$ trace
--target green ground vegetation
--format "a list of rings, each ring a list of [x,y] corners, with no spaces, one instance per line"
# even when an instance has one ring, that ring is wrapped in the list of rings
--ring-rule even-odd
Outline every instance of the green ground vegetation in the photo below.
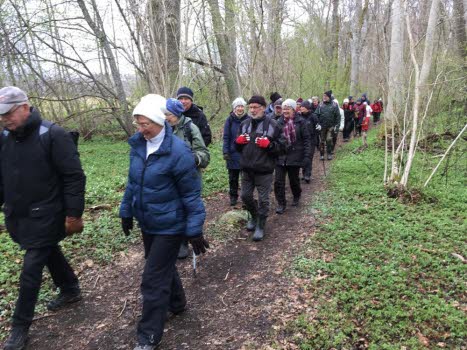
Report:
[[[314,293],[316,314],[303,314],[289,325],[287,334],[302,350],[315,349],[462,349],[467,338],[466,312],[467,306],[465,277],[467,266],[456,254],[467,258],[466,234],[467,190],[465,185],[466,163],[461,151],[465,144],[459,144],[451,158],[451,168],[441,169],[426,189],[416,190],[426,179],[439,158],[435,153],[418,153],[411,182],[411,192],[400,198],[390,198],[382,182],[384,163],[384,149],[377,146],[376,130],[370,136],[370,147],[360,153],[353,153],[359,141],[347,144],[340,150],[329,175],[327,190],[318,194],[309,211],[319,222],[315,235],[309,239],[303,252],[295,261],[292,273],[304,279],[306,287]]]
[[[139,241],[139,235],[135,232],[127,238],[121,231],[118,215],[119,204],[124,191],[127,178],[129,159],[129,145],[124,141],[107,139],[96,137],[92,141],[80,143],[79,148],[82,163],[87,177],[86,196],[86,209],[84,214],[85,226],[84,232],[65,239],[61,244],[66,256],[71,258],[74,268],[90,261],[94,264],[104,264],[109,262],[134,243]],[[22,261],[22,253],[3,228],[0,237],[0,340],[5,334],[5,330],[17,296],[17,290]],[[226,190],[228,185],[228,178],[223,159],[221,145],[217,142],[210,146],[211,156],[211,165],[203,171],[203,196],[208,196],[216,192]],[[53,293],[51,280],[48,274],[44,273],[45,281],[44,286],[41,290],[38,307],[39,312],[44,310],[44,301],[51,297]]]

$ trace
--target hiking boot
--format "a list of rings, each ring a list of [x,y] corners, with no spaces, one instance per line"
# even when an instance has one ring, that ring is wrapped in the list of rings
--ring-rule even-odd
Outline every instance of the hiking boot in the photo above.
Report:
[[[264,230],[267,217],[261,216],[257,218],[259,219],[258,220],[257,225],[252,239],[254,240],[252,241],[259,241],[263,240],[264,236]]]
[[[155,345],[145,344],[140,344],[135,347],[134,350],[154,350],[158,348],[161,343],[160,341],[159,343]]]
[[[299,204],[300,197],[294,197],[293,201],[291,205],[294,206],[298,206]]]
[[[349,142],[349,140],[350,139],[347,138],[343,139],[343,142]]]
[[[50,311],[57,311],[62,308],[70,304],[75,303],[81,300],[82,298],[81,292],[78,286],[75,288],[69,291],[64,291],[66,292],[61,291],[57,297],[49,302],[47,305],[47,309]]]
[[[189,250],[188,243],[187,241],[183,241],[179,249],[179,250],[177,258],[179,259],[183,259],[187,258],[189,254]]]
[[[324,155],[320,155],[320,160],[324,160]]]
[[[254,231],[256,227],[257,221],[256,215],[254,215],[250,213],[249,216],[249,218],[246,225],[246,229],[249,231]]]
[[[276,209],[276,213],[278,214],[282,214],[284,213],[286,208],[285,204],[279,204]]]
[[[332,160],[333,158],[332,154],[328,154],[327,156],[327,160]]]
[[[237,205],[238,202],[238,198],[233,196],[231,196],[230,199],[230,206],[234,206]]]
[[[21,350],[25,348],[28,338],[28,328],[24,327],[13,327],[10,333],[10,335],[6,341],[4,345],[4,350]]]
[[[304,177],[304,181],[306,184],[310,184],[310,179],[311,181],[310,177]]]

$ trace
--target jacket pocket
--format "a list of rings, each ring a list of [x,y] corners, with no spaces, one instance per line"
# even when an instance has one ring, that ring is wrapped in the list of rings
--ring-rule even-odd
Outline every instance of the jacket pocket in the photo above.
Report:
[[[38,203],[30,206],[29,215],[30,217],[34,218],[46,216],[55,214],[61,211],[62,207],[61,203],[54,203],[44,204]]]

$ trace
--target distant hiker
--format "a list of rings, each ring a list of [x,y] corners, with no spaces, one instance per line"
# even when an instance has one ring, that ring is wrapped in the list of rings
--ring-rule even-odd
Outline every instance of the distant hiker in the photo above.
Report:
[[[61,290],[58,297],[47,304],[49,311],[56,311],[69,304],[82,300],[78,279],[61,250],[59,244],[66,236],[83,231],[82,215],[84,210],[85,175],[82,169],[77,148],[70,134],[58,125],[42,119],[38,109],[31,106],[26,93],[17,87],[10,86],[0,89],[0,116],[4,128],[0,141],[0,203],[3,207],[6,228],[12,239],[25,251],[22,270],[19,280],[19,293],[12,319],[12,329],[4,346],[5,350],[22,350],[26,345],[29,329],[33,320],[35,307],[40,289],[44,267],[48,268],[55,286]]]
[[[335,127],[332,131],[332,154],[334,154],[335,147],[337,143],[338,136],[340,131],[343,131],[345,117],[344,116],[344,112],[342,108],[340,108],[339,102],[336,98],[331,101],[336,104],[339,109],[340,116],[339,120],[339,124],[335,126]]]
[[[370,101],[368,97],[367,98],[367,93],[363,93],[361,97],[361,100],[362,104],[366,102],[367,102],[368,106],[370,103]]]
[[[168,310],[177,315],[185,310],[186,300],[182,284],[175,264],[181,243],[185,238],[189,240],[196,255],[204,253],[209,246],[203,237],[203,226],[205,218],[205,209],[201,196],[201,181],[192,152],[185,142],[175,136],[162,111],[165,104],[161,105],[157,95],[150,94],[143,97],[132,112],[139,131],[128,140],[131,148],[128,181],[120,207],[122,230],[127,236],[133,228],[133,219],[137,220],[142,233],[146,260],[142,278],[141,288],[143,308],[136,332],[138,345],[133,349],[138,350],[151,350],[156,348],[161,341]]]
[[[163,109],[167,122],[171,125],[173,134],[185,142],[190,148],[193,154],[196,166],[201,176],[201,169],[205,168],[209,165],[210,159],[210,154],[208,149],[205,145],[201,134],[197,126],[192,122],[190,118],[183,115],[184,108],[181,102],[173,98],[168,98],[166,104],[165,109]],[[178,259],[184,259],[188,257],[189,253],[188,241],[184,240],[181,245],[178,255]]]
[[[258,241],[263,239],[265,232],[265,226],[269,210],[269,199],[273,177],[273,173],[276,164],[277,158],[284,149],[284,141],[281,137],[281,130],[276,121],[270,117],[265,116],[266,102],[263,96],[253,95],[248,102],[250,118],[242,122],[239,131],[236,143],[237,150],[241,153],[240,162],[240,166],[242,170],[242,200],[250,216],[247,226],[247,230],[254,231],[253,240]],[[256,188],[258,192],[258,201],[254,201],[254,191]]]
[[[383,102],[379,100],[375,100],[373,104],[370,105],[371,108],[373,112],[372,111],[373,117],[373,122],[375,126],[378,122],[379,122],[381,113],[383,110],[382,103]]]
[[[273,92],[270,96],[270,103],[267,107],[265,111],[265,115],[268,116],[272,116],[274,112],[274,106],[275,102],[279,99],[281,99],[281,95],[277,92]]]
[[[299,113],[300,112],[300,108],[304,100],[302,99],[304,98],[299,97],[296,101],[296,107],[295,112]]]
[[[243,98],[239,97],[232,102],[232,111],[227,118],[224,125],[223,140],[223,155],[228,170],[229,178],[229,184],[230,206],[236,206],[238,199],[239,182],[240,170],[240,154],[235,147],[235,143],[241,123],[249,117],[245,110],[246,106],[246,102]]]
[[[322,127],[320,137],[320,159],[324,160],[325,145],[326,147],[327,157],[328,161],[332,159],[332,133],[334,129],[339,127],[340,121],[341,116],[340,115],[339,107],[331,101],[332,90],[326,91],[323,95],[323,102],[319,104],[319,105],[315,111],[315,114],[318,118],[319,122]]]
[[[363,104],[361,98],[357,99],[356,105],[354,106],[355,112],[356,133],[360,136],[361,136],[361,128],[363,121],[363,120],[366,115],[366,106]]]
[[[310,136],[310,161],[305,163],[303,167],[303,179],[306,183],[310,183],[311,179],[312,171],[312,165],[314,153],[317,146],[319,142],[319,135],[321,128],[318,119],[316,115],[312,113],[312,104],[308,101],[304,101],[300,107],[301,111],[301,116],[306,120],[308,129]]]
[[[349,96],[349,98],[344,99],[344,102],[342,108],[344,112],[344,123],[343,136],[343,140],[344,142],[348,142],[350,138],[351,133],[354,127],[354,121],[355,113],[353,108],[353,104],[350,103],[350,100],[351,96]]]
[[[368,112],[363,119],[361,126],[362,136],[363,145],[364,147],[368,147],[367,140],[367,133],[369,128],[370,120],[370,115]]]
[[[311,160],[310,155],[311,151],[310,138],[307,121],[303,117],[296,113],[296,102],[291,99],[286,99],[282,105],[283,113],[282,117],[278,120],[279,125],[281,126],[285,141],[285,153],[279,156],[276,164],[275,171],[274,191],[277,203],[276,213],[280,214],[284,213],[286,206],[286,196],[285,191],[286,177],[288,174],[290,186],[293,196],[292,206],[298,206],[302,191],[301,188],[299,174],[301,167],[310,167]]]
[[[193,103],[193,92],[190,88],[186,87],[180,87],[177,92],[177,98],[182,104],[184,108],[183,114],[191,119],[192,121],[199,129],[203,138],[206,148],[211,144],[212,140],[212,135],[210,127],[206,117],[204,113],[200,107]]]
[[[274,102],[274,113],[269,115],[271,117],[276,120],[277,120],[281,117],[282,113],[282,105],[283,99],[281,98]]]
[[[319,105],[319,101],[320,102],[318,97],[317,96],[313,96],[311,99],[312,101],[311,109],[311,113],[315,113],[316,110]]]

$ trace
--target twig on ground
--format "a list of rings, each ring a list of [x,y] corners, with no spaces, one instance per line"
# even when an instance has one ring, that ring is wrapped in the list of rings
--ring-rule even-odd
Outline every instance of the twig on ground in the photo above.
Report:
[[[121,316],[126,308],[127,303],[127,299],[125,299],[123,308],[122,309],[118,316],[118,318]]]

